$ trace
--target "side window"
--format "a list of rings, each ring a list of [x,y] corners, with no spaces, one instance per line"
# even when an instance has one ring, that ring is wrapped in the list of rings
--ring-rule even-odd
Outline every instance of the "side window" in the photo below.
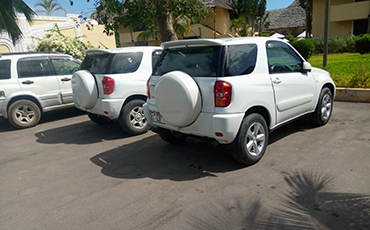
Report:
[[[9,79],[11,78],[10,67],[11,61],[9,60],[1,60],[0,63],[0,80]]]
[[[153,71],[155,66],[155,65],[159,59],[162,52],[162,50],[157,50],[153,52],[152,55],[152,65]]]
[[[266,43],[266,45],[269,68],[270,73],[282,73],[297,72],[301,72],[302,70],[302,65],[303,61],[293,49],[283,42],[273,41],[271,41]]]
[[[139,67],[143,56],[143,52],[134,52],[132,53],[125,53],[115,54],[113,57],[111,67],[111,72],[112,74],[125,73],[132,73],[136,71]]]
[[[57,74],[58,75],[71,75],[78,70],[79,70],[80,64],[69,59],[51,59],[51,61],[54,67]]]
[[[242,45],[232,45],[227,47],[227,54],[226,61],[225,76],[232,76],[243,75],[252,73],[255,67],[257,58],[257,45],[255,44],[244,44]]]
[[[25,59],[27,60],[19,60],[17,64],[18,70],[18,75],[20,78],[31,77],[49,76],[54,75],[49,62],[47,59],[33,59],[29,60]]]

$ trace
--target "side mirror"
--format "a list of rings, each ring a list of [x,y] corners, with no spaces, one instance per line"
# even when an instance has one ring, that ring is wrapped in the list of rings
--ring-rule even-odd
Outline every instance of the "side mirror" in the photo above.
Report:
[[[308,72],[310,72],[312,69],[312,67],[310,63],[305,61],[305,63],[304,61],[302,67],[303,71]]]

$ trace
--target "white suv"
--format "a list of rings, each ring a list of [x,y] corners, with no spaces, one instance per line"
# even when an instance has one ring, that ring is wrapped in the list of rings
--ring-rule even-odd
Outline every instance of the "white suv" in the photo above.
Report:
[[[184,141],[187,135],[192,135],[211,138],[231,149],[233,157],[240,162],[247,164],[253,164],[259,161],[263,155],[268,144],[268,137],[270,131],[281,125],[306,114],[311,114],[313,121],[320,126],[327,123],[331,116],[335,91],[335,86],[327,71],[311,67],[297,51],[287,43],[277,40],[259,37],[249,38],[183,40],[162,43],[163,52],[147,84],[148,92],[148,98],[143,110],[150,124],[154,127],[163,140],[172,143],[178,143]]]
[[[154,65],[158,59],[162,51],[162,47],[148,46],[142,47],[133,47],[110,49],[93,49],[85,51],[86,55],[81,65],[81,69],[74,74],[72,80],[73,96],[75,105],[77,108],[87,112],[89,118],[94,122],[98,124],[106,124],[113,120],[118,120],[123,130],[132,135],[136,135],[146,132],[150,127],[143,113],[142,105],[146,102],[146,83],[152,72]]]
[[[66,107],[73,106],[71,82],[72,74],[79,69],[81,61],[76,59],[69,55],[54,53],[8,53],[6,54],[0,54],[0,117],[7,119],[14,126],[18,128],[25,128],[34,126],[39,122],[42,112]]]

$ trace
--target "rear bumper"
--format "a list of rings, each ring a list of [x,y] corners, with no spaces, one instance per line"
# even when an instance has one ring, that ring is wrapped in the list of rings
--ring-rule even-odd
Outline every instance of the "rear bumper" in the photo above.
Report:
[[[86,111],[90,113],[108,117],[108,118],[113,119],[117,119],[119,118],[122,106],[125,100],[121,99],[98,99],[94,107],[95,108],[90,109],[78,108],[84,111]]]
[[[163,123],[154,122],[152,118],[152,111],[158,111],[157,107],[146,103],[143,106],[145,116],[147,119],[149,124],[154,127],[158,127],[192,135],[212,138],[222,144],[228,144],[232,142],[235,138],[239,130],[241,124],[244,117],[244,113],[228,114],[221,114],[205,113],[201,112],[195,122],[188,126],[184,127],[176,127],[170,124],[163,119]]]

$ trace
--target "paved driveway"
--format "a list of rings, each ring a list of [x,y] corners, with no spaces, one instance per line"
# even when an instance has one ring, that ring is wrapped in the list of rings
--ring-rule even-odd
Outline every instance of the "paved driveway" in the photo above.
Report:
[[[262,160],[254,166],[246,167],[237,163],[219,147],[213,148],[208,142],[190,138],[183,144],[178,146],[168,145],[152,132],[139,136],[131,137],[123,133],[116,122],[102,127],[93,123],[86,116],[74,109],[67,110],[62,113],[52,112],[45,115],[38,126],[24,130],[14,130],[4,119],[0,121],[0,229],[14,230],[23,229],[149,229],[366,229],[370,229],[370,104],[336,102],[332,119],[326,127],[314,128],[303,118],[271,133],[269,146]]]

